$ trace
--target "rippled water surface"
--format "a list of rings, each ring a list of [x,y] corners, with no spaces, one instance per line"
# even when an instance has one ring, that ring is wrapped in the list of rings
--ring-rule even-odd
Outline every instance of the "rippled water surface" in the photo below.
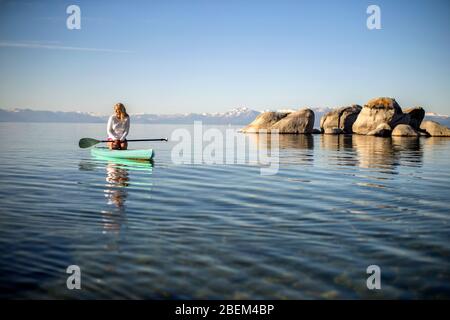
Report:
[[[174,165],[171,160],[171,149],[176,143],[129,143],[132,148],[153,147],[156,152],[154,165],[126,165],[94,159],[87,150],[77,148],[80,137],[102,137],[105,129],[103,124],[47,124],[1,123],[0,182],[0,296],[10,298],[224,298],[228,299],[251,298],[299,299],[306,298],[450,298],[450,169],[450,138],[379,138],[359,136],[282,136],[280,142],[280,165],[278,175],[261,176],[259,166],[254,164],[226,165]],[[169,136],[178,127],[167,125],[134,125],[130,138]],[[381,268],[382,290],[369,291],[366,286],[366,267],[374,264]],[[66,269],[70,264],[81,267],[81,290],[68,290]],[[249,136],[249,143],[257,144],[258,136]]]

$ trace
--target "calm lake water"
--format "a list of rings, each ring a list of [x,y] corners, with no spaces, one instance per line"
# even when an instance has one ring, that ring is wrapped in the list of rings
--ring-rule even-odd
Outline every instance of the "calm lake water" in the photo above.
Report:
[[[174,165],[171,160],[171,149],[176,143],[130,143],[130,148],[153,147],[157,153],[153,165],[130,166],[93,159],[87,149],[79,149],[77,143],[81,137],[104,137],[104,124],[53,124],[1,123],[0,188],[0,298],[88,298],[211,299],[272,298],[277,299],[450,298],[450,138],[393,139],[358,136],[284,135],[280,141],[280,167],[277,175],[262,176],[258,165]],[[134,125],[129,139],[168,137],[178,126],[164,125]],[[81,290],[68,290],[66,267],[77,264],[81,269]],[[368,290],[366,267],[377,264],[381,269],[381,290]]]

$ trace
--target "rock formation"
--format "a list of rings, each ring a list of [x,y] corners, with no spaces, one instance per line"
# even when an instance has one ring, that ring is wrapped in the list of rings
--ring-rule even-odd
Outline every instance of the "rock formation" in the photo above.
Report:
[[[386,123],[392,128],[399,124],[409,124],[410,115],[404,114],[395,99],[383,97],[381,98],[376,98],[369,101],[362,109],[352,127],[354,133],[361,134],[367,134],[378,127],[381,123]]]
[[[362,108],[361,106],[357,105],[353,105],[351,106],[338,108],[327,113],[321,118],[320,125],[321,131],[328,134],[353,133],[352,128],[353,124],[356,120]]]
[[[264,112],[256,117],[256,119],[247,126],[241,130],[242,132],[247,133],[258,133],[258,130],[262,129],[266,129],[269,131],[272,126],[280,120],[287,116],[288,114],[289,113],[271,112]]]
[[[409,125],[416,130],[419,130],[421,123],[423,120],[425,116],[425,110],[421,107],[416,107],[412,108],[404,109],[403,113],[408,114],[410,117]]]
[[[290,113],[272,126],[271,129],[278,129],[279,133],[286,134],[308,134],[312,133],[314,124],[315,117],[314,112],[310,109],[306,108],[295,112]]]
[[[310,109],[306,108],[298,111],[289,113],[269,112],[262,113],[251,123],[240,131],[246,133],[257,133],[260,129],[267,129],[269,133],[272,130],[277,130],[283,134],[293,134],[304,133],[306,134],[313,133],[314,119],[314,112]]]
[[[423,121],[420,127],[420,129],[424,131],[431,136],[435,136],[448,137],[450,136],[450,128],[444,126],[434,121],[427,120],[429,121]]]
[[[323,115],[320,121],[320,130],[314,128],[315,115],[313,110],[306,108],[295,111],[289,110],[285,112],[265,112],[257,116],[255,120],[240,131],[246,133],[259,133],[259,130],[268,130],[265,132],[277,131],[281,134],[312,134],[323,133],[329,135],[347,134],[354,133],[362,135],[367,135],[385,137],[395,136],[399,137],[440,136],[446,136],[450,137],[450,128],[442,125],[434,121],[423,121],[425,114],[425,110],[421,107],[408,108],[403,111],[395,99],[386,97],[381,97],[370,100],[362,107],[358,105],[343,107],[333,110]]]

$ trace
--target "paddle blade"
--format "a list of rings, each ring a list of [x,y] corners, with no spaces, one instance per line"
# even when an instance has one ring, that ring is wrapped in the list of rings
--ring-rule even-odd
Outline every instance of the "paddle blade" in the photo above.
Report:
[[[82,148],[88,148],[97,144],[101,142],[101,141],[95,139],[89,138],[81,138],[79,142],[79,147]]]

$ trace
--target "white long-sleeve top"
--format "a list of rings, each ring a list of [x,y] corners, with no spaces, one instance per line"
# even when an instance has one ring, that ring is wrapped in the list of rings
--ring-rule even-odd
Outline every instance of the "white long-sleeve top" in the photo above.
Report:
[[[127,117],[123,120],[118,119],[115,115],[111,115],[108,121],[107,128],[108,139],[109,138],[110,138],[114,140],[121,140],[121,141],[125,140],[129,132],[130,122],[130,121],[129,117]]]

